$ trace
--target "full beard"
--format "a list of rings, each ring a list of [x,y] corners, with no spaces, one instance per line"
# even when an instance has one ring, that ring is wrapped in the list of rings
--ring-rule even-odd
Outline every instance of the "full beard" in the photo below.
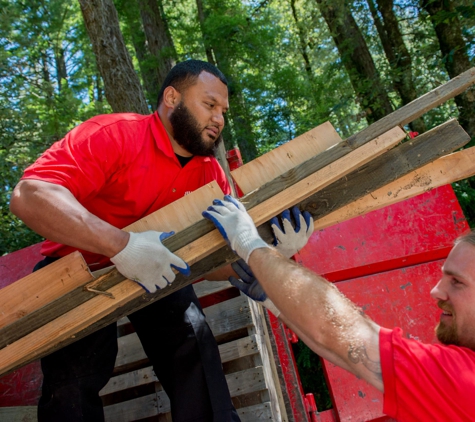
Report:
[[[460,341],[456,325],[456,318],[453,310],[447,305],[443,302],[439,300],[438,305],[439,309],[445,310],[452,313],[452,324],[448,325],[442,322],[442,321],[436,326],[435,331],[437,338],[442,344],[449,345],[460,345]]]
[[[222,142],[222,138],[221,133],[213,143],[208,143],[203,140],[203,134],[204,128],[201,128],[195,118],[182,101],[173,112],[170,117],[170,122],[173,129],[173,135],[176,142],[187,151],[193,155],[204,156],[215,156],[218,145]]]

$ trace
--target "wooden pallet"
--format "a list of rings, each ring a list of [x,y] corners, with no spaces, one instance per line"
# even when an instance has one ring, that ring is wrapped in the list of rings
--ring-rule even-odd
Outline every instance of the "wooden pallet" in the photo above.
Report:
[[[204,302],[212,296],[236,296],[204,308],[205,315],[218,344],[226,378],[233,402],[243,422],[266,421],[287,421],[280,386],[275,383],[275,365],[268,344],[268,336],[262,322],[262,309],[237,292],[227,281],[218,282],[202,281],[194,285],[198,297]],[[121,422],[128,422],[145,419],[152,421],[171,421],[169,400],[151,367],[138,338],[127,318],[123,318],[118,323],[118,340],[119,350],[113,376],[101,392],[105,408],[106,421]]]

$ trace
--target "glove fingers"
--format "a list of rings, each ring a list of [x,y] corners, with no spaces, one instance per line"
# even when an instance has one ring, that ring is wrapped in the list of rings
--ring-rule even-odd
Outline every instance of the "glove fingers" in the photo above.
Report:
[[[307,225],[307,230],[306,230],[308,239],[311,236],[314,231],[314,221],[312,216],[309,212],[305,211],[303,214],[305,221]]]
[[[182,274],[186,276],[189,276],[191,272],[191,270],[189,266],[186,262],[183,261],[183,262],[186,266],[187,267],[182,267],[172,264],[171,263],[171,267],[178,271]]]
[[[212,207],[209,207],[207,211],[202,212],[202,216],[212,222],[218,230],[224,239],[229,242],[229,240],[226,232],[220,221],[220,219],[221,215],[217,212],[212,209]]]
[[[244,293],[247,291],[249,286],[245,283],[238,279],[232,276],[230,276],[229,279],[228,279],[231,284],[232,285],[237,288]]]
[[[225,201],[232,204],[242,211],[246,211],[246,210],[242,203],[230,195],[225,195],[224,198]]]
[[[292,213],[295,223],[295,233],[299,233],[299,232],[301,228],[301,219],[302,215],[299,208],[295,206],[292,209]]]
[[[136,280],[131,280],[133,281],[140,285],[147,293],[151,293],[150,289],[147,286]]]
[[[274,239],[272,243],[275,247],[278,243],[279,237],[280,237],[284,234],[281,226],[277,217],[273,217],[270,221]]]
[[[160,233],[160,241],[162,241],[175,234],[174,230],[169,232],[164,232]]]
[[[248,283],[252,283],[255,279],[254,275],[251,270],[249,266],[246,264],[244,260],[240,259],[231,265],[233,269],[244,282]]]

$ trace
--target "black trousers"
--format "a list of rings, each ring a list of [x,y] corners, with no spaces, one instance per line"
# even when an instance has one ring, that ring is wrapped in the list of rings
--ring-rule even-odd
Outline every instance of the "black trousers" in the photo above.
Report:
[[[224,375],[217,345],[205,318],[198,300],[192,286],[190,285],[134,313],[129,316],[157,376],[170,399],[173,422],[239,422],[240,420],[232,404]],[[38,422],[104,422],[104,417],[102,402],[98,392],[106,385],[112,374],[117,353],[117,331],[114,323],[45,357],[41,361],[43,376],[42,394],[38,407]],[[35,271],[54,261],[51,257],[36,264]]]

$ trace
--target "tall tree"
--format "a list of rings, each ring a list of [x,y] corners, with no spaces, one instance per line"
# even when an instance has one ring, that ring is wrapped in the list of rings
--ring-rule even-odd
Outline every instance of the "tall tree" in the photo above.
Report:
[[[391,77],[395,89],[401,98],[403,105],[407,104],[417,98],[417,94],[413,79],[412,68],[412,62],[410,54],[407,48],[400,30],[397,18],[394,12],[394,4],[393,0],[377,0],[377,8],[373,0],[367,0],[372,15],[384,50],[391,69]],[[411,129],[420,133],[425,132],[426,127],[422,117],[410,123]]]
[[[155,91],[148,93],[156,99],[160,88],[167,74],[175,64],[177,55],[171,35],[169,31],[160,0],[137,0],[139,7],[144,30],[146,36],[148,49],[152,58],[150,65],[154,71],[155,79],[151,85],[155,87]]]
[[[240,6],[235,6],[238,10],[231,8],[231,4],[223,4],[214,0],[209,0],[208,4],[204,4],[201,0],[196,0],[198,16],[202,30],[203,42],[207,54],[208,60],[212,59],[214,64],[226,75],[228,82],[230,109],[227,119],[228,124],[223,134],[227,148],[238,145],[245,161],[250,161],[257,156],[256,140],[250,120],[248,108],[238,79],[234,74],[233,61],[238,53],[237,49],[231,48],[234,44],[233,39],[236,38],[236,33],[240,33],[247,24],[245,20],[239,15]]]
[[[467,50],[467,46],[462,34],[461,25],[452,0],[421,0],[421,5],[429,14],[437,36],[442,54],[445,67],[450,77],[453,78],[472,67]],[[472,87],[460,95],[454,98],[459,110],[459,119],[460,123],[471,137],[475,137],[475,87]]]
[[[149,114],[147,102],[138,77],[134,69],[131,58],[126,47],[119,25],[118,15],[112,0],[79,0],[84,20],[95,54],[98,67],[104,82],[106,97],[114,112],[134,112],[144,114]]]
[[[388,114],[392,111],[392,106],[388,96],[382,84],[374,62],[366,43],[346,1],[347,0],[316,0],[320,10],[330,30],[332,36],[341,56],[342,63],[345,67],[368,123],[372,123]]]

